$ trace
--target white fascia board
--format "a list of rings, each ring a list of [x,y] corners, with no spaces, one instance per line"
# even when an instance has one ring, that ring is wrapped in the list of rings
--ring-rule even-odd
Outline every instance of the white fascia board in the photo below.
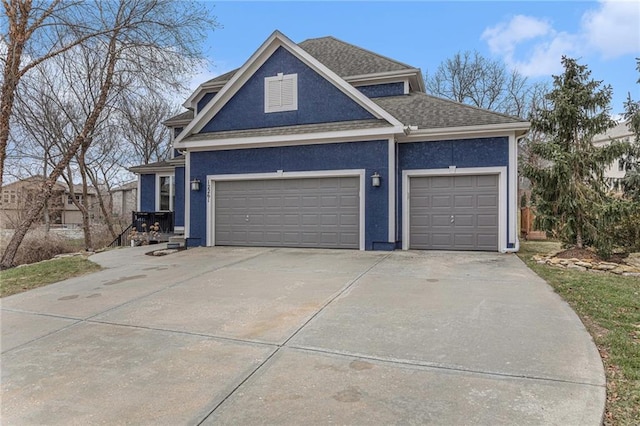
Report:
[[[372,129],[360,129],[345,131],[328,132],[304,134],[280,135],[236,138],[218,139],[213,139],[194,141],[179,142],[174,145],[175,148],[180,149],[186,148],[190,151],[198,151],[216,149],[235,149],[253,147],[287,146],[324,143],[353,142],[372,140],[379,140],[388,139],[390,135],[396,135],[402,131],[400,126]]]
[[[136,171],[137,167],[134,167],[127,169],[131,172],[138,175],[146,174],[169,173],[173,172],[175,168],[175,166],[171,165],[172,166],[152,167],[137,170]]]
[[[275,31],[245,63],[218,93],[215,99],[196,115],[192,121],[176,138],[177,143],[190,134],[199,132],[222,108],[262,65],[279,47],[283,47],[312,69],[331,82],[339,89],[353,100],[379,119],[384,119],[394,126],[402,126],[401,122],[368,98],[289,39],[278,31]]]
[[[411,131],[410,135],[399,135],[397,139],[398,143],[406,142],[410,142],[462,138],[486,137],[499,136],[508,136],[511,132],[515,132],[518,137],[524,135],[529,129],[531,123],[525,122],[517,123],[495,124],[478,126],[466,126],[430,129],[422,129]]]
[[[382,81],[391,80],[396,80],[398,81],[416,74],[420,70],[416,69],[403,69],[405,70],[392,71],[376,73],[356,75],[344,77],[344,80],[355,86],[358,86],[372,84],[378,84]]]
[[[343,79],[356,87],[366,85],[385,84],[383,83],[407,81],[413,86],[416,87],[418,91],[425,92],[424,80],[420,69],[415,68],[409,69],[369,74],[356,75],[346,77]]]
[[[206,82],[199,85],[196,89],[187,99],[182,105],[188,109],[195,110],[197,103],[208,90],[220,90],[229,81],[227,80],[225,81],[209,83]]]
[[[162,124],[167,127],[174,127],[182,125],[186,125],[190,123],[193,119],[181,119],[177,120],[167,120],[161,123]]]

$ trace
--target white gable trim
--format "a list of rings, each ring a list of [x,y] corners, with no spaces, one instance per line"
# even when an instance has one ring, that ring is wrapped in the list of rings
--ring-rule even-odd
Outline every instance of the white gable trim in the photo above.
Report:
[[[362,141],[384,139],[388,139],[390,135],[395,135],[399,130],[394,127],[387,127],[385,128],[361,129],[303,134],[264,136],[218,139],[209,139],[194,141],[182,142],[176,145],[177,148],[186,148],[191,151],[205,150],[210,149],[236,149],[248,147],[267,146],[286,146],[322,143],[355,142]]]
[[[218,93],[215,98],[196,114],[193,120],[176,138],[177,143],[188,135],[199,132],[223,107],[279,47],[283,47],[320,75],[329,81],[346,95],[377,118],[385,120],[395,126],[402,126],[401,122],[361,93],[355,88],[302,49],[281,33],[276,30],[234,75]]]

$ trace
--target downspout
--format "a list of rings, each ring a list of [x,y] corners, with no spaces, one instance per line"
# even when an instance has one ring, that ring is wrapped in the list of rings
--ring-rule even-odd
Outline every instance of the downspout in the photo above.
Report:
[[[519,251],[520,247],[519,232],[515,232],[515,241],[514,248],[507,248],[504,253],[514,253]],[[516,153],[516,185],[518,181],[517,165],[518,159],[518,151],[519,141],[523,139],[524,135],[516,139],[515,147]],[[519,206],[517,198],[514,205]],[[516,230],[520,227],[516,224]],[[516,194],[518,193],[516,186]]]

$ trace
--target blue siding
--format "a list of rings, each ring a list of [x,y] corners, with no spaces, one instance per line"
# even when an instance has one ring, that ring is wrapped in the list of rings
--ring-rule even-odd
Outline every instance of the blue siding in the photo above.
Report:
[[[174,127],[173,130],[174,138],[178,136],[182,131],[183,129],[183,127]]]
[[[399,198],[403,192],[402,183],[402,174],[403,170],[420,169],[439,169],[454,166],[461,168],[478,167],[488,167],[507,166],[508,172],[508,137],[496,137],[463,140],[405,143],[398,145],[398,162],[397,181],[398,185],[397,192]],[[402,235],[402,203],[398,201],[397,206],[396,227],[399,241]],[[401,247],[400,240],[397,247]],[[506,203],[509,207],[509,199]]]
[[[360,86],[356,88],[366,96],[371,98],[380,97],[393,96],[404,95],[404,82],[399,82],[395,83],[390,83],[374,85]]]
[[[201,132],[208,132],[262,128],[354,120],[373,119],[372,115],[325,79],[303,63],[281,46],[273,54],[238,91],[210,122],[205,125]],[[298,75],[298,110],[270,113],[264,113],[264,77],[277,75],[279,73]]]
[[[156,174],[140,174],[141,185],[140,204],[141,211],[151,212],[155,211],[155,196]]]
[[[210,93],[206,93],[199,101],[198,100],[196,113],[200,112],[209,102],[217,93],[218,92],[208,92]]]
[[[359,142],[288,147],[261,148],[238,150],[203,152],[192,152],[191,157],[191,177],[206,182],[206,176],[213,174],[271,173],[281,170],[286,172],[349,169],[366,169],[365,184],[365,246],[366,250],[377,249],[387,249],[388,233],[388,141]],[[194,238],[193,245],[198,237],[201,245],[206,243],[206,190],[191,193],[191,216],[190,237]],[[381,187],[372,188],[369,176],[376,171],[382,175]]]
[[[175,167],[175,188],[174,211],[174,226],[184,226],[185,202],[185,167]]]

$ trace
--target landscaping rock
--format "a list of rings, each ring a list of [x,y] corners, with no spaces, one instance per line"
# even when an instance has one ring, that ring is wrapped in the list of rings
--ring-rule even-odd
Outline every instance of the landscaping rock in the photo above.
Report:
[[[639,268],[640,268],[640,253],[630,253],[626,259],[624,259],[627,264],[634,267]]]
[[[594,264],[592,268],[593,270],[602,271],[609,271],[616,268],[618,265],[616,264],[600,263],[598,264]]]
[[[575,262],[575,265],[583,267],[589,269],[593,267],[592,263],[591,263],[584,261],[578,261],[580,262]]]
[[[585,271],[588,269],[584,267],[574,264],[570,264],[566,266],[569,269],[581,271]]]

